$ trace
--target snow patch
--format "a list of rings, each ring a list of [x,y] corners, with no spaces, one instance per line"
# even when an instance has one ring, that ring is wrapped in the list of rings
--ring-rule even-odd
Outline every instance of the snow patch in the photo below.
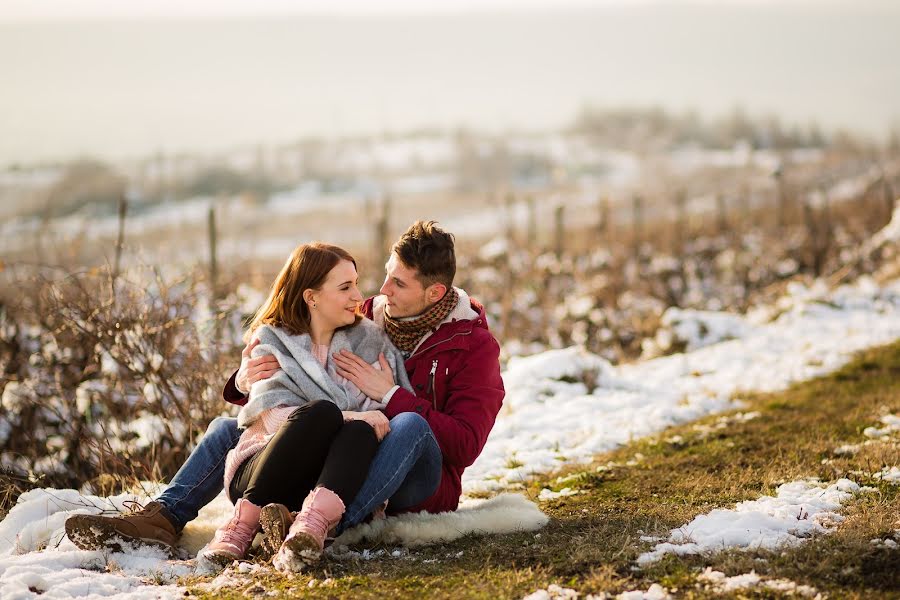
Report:
[[[647,590],[636,590],[623,592],[615,595],[605,592],[585,596],[583,600],[668,600],[672,598],[667,589],[658,584],[653,583]],[[572,589],[562,587],[557,584],[551,584],[545,589],[540,589],[526,596],[521,600],[577,600],[580,596],[578,592]]]
[[[581,492],[567,487],[557,491],[553,491],[548,488],[541,489],[538,499],[541,501],[553,500],[565,497],[576,495]]]
[[[844,478],[825,487],[814,479],[791,481],[778,487],[776,496],[764,496],[756,500],[740,502],[732,509],[717,509],[697,517],[687,524],[671,531],[667,542],[658,544],[653,551],[640,555],[637,562],[642,566],[648,565],[671,553],[682,555],[708,553],[729,548],[748,550],[777,548],[796,545],[815,534],[827,533],[844,518],[836,511],[860,489],[859,485]]]
[[[878,473],[876,473],[872,476],[877,480],[885,481],[894,484],[900,484],[900,467],[896,466],[891,466],[889,467],[885,467]]]
[[[708,566],[703,573],[698,576],[698,580],[706,589],[720,593],[730,593],[740,590],[745,590],[753,588],[763,588],[789,595],[795,595],[808,598],[822,598],[821,594],[813,587],[805,585],[801,585],[786,579],[765,579],[753,572],[729,577],[722,572],[714,570]]]
[[[870,438],[882,438],[890,436],[900,433],[900,416],[892,414],[882,416],[880,420],[885,426],[880,428],[873,426],[864,429],[863,434]]]

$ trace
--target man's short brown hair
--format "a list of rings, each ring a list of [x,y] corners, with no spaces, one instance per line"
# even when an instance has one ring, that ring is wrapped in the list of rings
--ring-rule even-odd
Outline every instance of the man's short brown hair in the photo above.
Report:
[[[391,249],[406,267],[413,268],[418,272],[417,278],[425,288],[435,283],[442,283],[449,289],[452,285],[456,273],[455,240],[453,235],[442,230],[435,221],[416,221],[401,236]]]

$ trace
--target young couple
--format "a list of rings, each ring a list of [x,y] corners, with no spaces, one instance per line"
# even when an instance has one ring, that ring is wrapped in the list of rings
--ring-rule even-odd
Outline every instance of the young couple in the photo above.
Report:
[[[67,536],[80,548],[122,550],[122,543],[156,545],[172,551],[182,528],[224,488],[235,506],[231,519],[219,528],[199,559],[220,566],[245,556],[255,535],[262,530],[264,548],[273,554],[276,569],[296,572],[321,556],[326,538],[374,516],[424,510],[437,513],[458,508],[462,473],[480,454],[505,396],[499,363],[499,345],[489,332],[483,307],[452,285],[456,269],[454,238],[431,222],[414,223],[393,246],[380,294],[363,302],[357,286],[357,263],[344,249],[320,243],[301,245],[290,256],[246,332],[241,364],[225,386],[223,399],[241,406],[237,419],[218,417],[159,498],[124,516],[76,515],[66,521]]]

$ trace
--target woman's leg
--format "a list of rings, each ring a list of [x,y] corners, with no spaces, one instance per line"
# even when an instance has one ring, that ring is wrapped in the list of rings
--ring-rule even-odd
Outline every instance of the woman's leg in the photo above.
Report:
[[[344,424],[332,443],[316,485],[303,502],[302,508],[290,528],[287,536],[273,560],[276,569],[283,571],[299,571],[320,557],[329,531],[339,523],[347,505],[357,494],[366,478],[369,467],[378,447],[378,441],[373,428],[363,421],[352,421]],[[281,530],[275,527],[275,533]],[[267,530],[266,537],[271,537]]]
[[[370,465],[378,447],[378,441],[372,426],[362,421],[351,421],[345,423],[333,440],[316,485],[330,489],[339,496],[346,506],[354,499],[366,478]]]
[[[269,503],[280,503],[292,510],[298,510],[303,499],[316,484],[333,445],[343,428],[343,419],[340,409],[329,401],[316,401],[298,408],[272,438],[265,447],[235,478],[236,485],[232,486],[232,494],[238,494],[259,507]]]
[[[207,567],[220,567],[245,556],[256,533],[260,528],[260,518],[263,506],[274,501],[298,508],[300,499],[312,488],[318,478],[332,442],[344,423],[341,412],[333,403],[322,401],[308,404],[295,410],[262,450],[242,464],[231,483],[230,496],[237,499],[233,517],[218,529],[213,539],[200,556]]]

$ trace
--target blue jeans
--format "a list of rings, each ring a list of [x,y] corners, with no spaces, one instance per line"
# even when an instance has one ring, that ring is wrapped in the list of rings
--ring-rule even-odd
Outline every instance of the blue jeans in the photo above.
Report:
[[[390,432],[380,443],[366,479],[357,495],[348,507],[337,529],[337,534],[363,521],[366,517],[387,500],[392,511],[401,510],[418,504],[429,498],[437,489],[441,479],[442,453],[426,420],[417,413],[408,412],[399,414],[390,420]]]
[[[156,500],[163,504],[175,519],[179,521],[177,529],[181,529],[196,517],[200,509],[212,501],[223,490],[225,461],[228,452],[237,445],[241,432],[238,428],[236,418],[217,417],[210,424],[205,434],[163,492]]]

